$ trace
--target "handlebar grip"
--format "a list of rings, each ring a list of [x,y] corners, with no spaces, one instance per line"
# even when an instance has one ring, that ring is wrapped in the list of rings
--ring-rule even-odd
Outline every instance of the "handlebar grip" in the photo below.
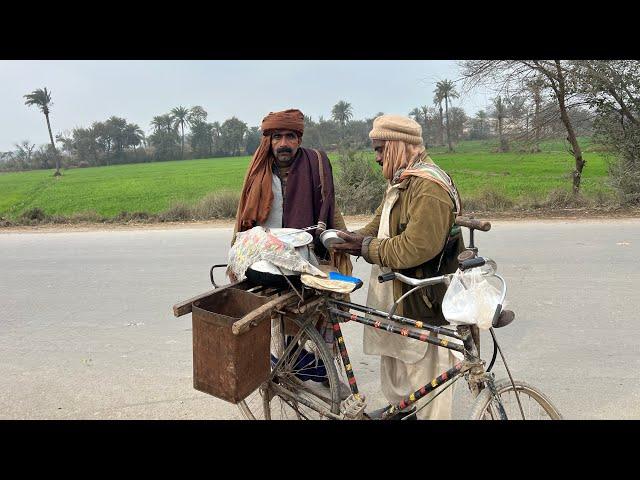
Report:
[[[388,281],[393,280],[397,277],[396,276],[395,272],[389,272],[378,276],[378,279],[379,283],[383,283]]]
[[[473,268],[485,265],[486,261],[483,257],[478,257],[460,262],[460,270],[464,271]]]
[[[482,231],[489,231],[491,228],[491,222],[482,220],[471,219],[464,217],[456,217],[455,224],[456,225],[462,226]]]

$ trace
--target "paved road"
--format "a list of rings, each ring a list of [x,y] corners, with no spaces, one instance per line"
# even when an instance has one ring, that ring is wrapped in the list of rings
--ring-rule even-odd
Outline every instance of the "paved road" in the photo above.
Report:
[[[235,407],[192,389],[191,315],[175,319],[170,309],[174,303],[210,289],[207,266],[225,261],[231,230],[223,228],[0,234],[0,419],[237,419]],[[509,306],[518,313],[515,323],[497,333],[515,376],[543,388],[569,419],[640,419],[640,332],[638,290],[640,279],[640,220],[571,222],[495,222],[492,232],[477,234],[481,253],[495,258],[509,285]],[[375,407],[383,404],[377,392],[378,360],[361,353],[361,326],[348,324],[344,330],[360,385]],[[463,418],[469,403],[459,382],[455,417]],[[369,266],[361,260],[355,264],[355,274],[368,279]],[[353,299],[363,303],[366,286]],[[501,377],[505,370],[500,366],[495,370]]]

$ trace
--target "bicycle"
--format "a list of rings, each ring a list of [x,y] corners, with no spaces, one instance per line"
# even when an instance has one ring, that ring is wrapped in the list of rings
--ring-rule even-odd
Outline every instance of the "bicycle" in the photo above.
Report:
[[[561,414],[544,393],[527,383],[513,379],[494,331],[511,323],[515,317],[512,311],[502,309],[506,293],[506,281],[495,273],[495,261],[477,256],[478,250],[474,243],[474,230],[487,231],[492,227],[489,222],[458,217],[455,224],[470,229],[470,244],[459,257],[460,269],[464,271],[474,268],[484,268],[482,273],[499,279],[502,286],[501,299],[496,308],[489,331],[494,344],[493,356],[489,365],[485,370],[486,362],[480,358],[478,331],[467,325],[460,325],[456,328],[437,327],[395,314],[398,305],[405,298],[423,288],[441,283],[449,284],[453,273],[424,279],[414,279],[395,272],[386,273],[378,277],[380,283],[396,279],[412,287],[409,291],[397,300],[387,312],[343,300],[336,294],[304,287],[300,293],[291,285],[299,299],[297,305],[279,309],[272,319],[271,358],[271,375],[256,391],[237,404],[243,417],[249,419],[368,419],[366,399],[359,391],[340,325],[345,320],[352,321],[462,353],[463,360],[416,390],[399,403],[385,407],[379,419],[388,419],[430,395],[427,401],[418,410],[426,406],[445,390],[452,387],[460,378],[465,378],[470,391],[475,398],[468,415],[469,419],[503,420],[512,419],[562,419]],[[499,352],[509,377],[496,381],[492,369]],[[334,335],[334,342],[329,345],[317,327],[324,318]],[[350,392],[340,392],[339,371],[344,371]],[[351,309],[369,316],[350,313]]]

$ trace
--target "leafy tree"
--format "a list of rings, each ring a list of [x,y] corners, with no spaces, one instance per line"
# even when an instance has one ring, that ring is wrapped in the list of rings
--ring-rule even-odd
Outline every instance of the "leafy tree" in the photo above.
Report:
[[[487,122],[488,116],[485,110],[481,110],[476,113],[474,119],[472,120],[472,124],[471,139],[487,139]]]
[[[213,154],[212,124],[211,124],[199,119],[191,120],[191,149],[197,158],[203,158],[207,156],[211,157]]]
[[[571,153],[575,161],[575,168],[572,173],[573,194],[579,194],[580,185],[583,169],[586,163],[583,157],[581,148],[578,142],[575,127],[568,112],[575,106],[580,104],[579,77],[576,73],[575,62],[563,60],[470,60],[462,62],[463,74],[466,79],[466,85],[472,88],[477,85],[486,82],[495,86],[502,91],[508,91],[509,87],[514,85],[521,86],[524,82],[537,76],[541,76],[553,95],[561,121],[566,131]]]
[[[464,131],[469,119],[463,109],[459,107],[451,107],[449,114],[450,122],[450,127],[451,137],[455,142],[459,142],[463,137],[465,133]]]
[[[15,158],[19,163],[20,169],[25,169],[31,166],[33,152],[36,146],[35,144],[31,144],[30,140],[23,140],[23,141],[14,145],[17,149],[15,153]]]
[[[220,140],[226,154],[230,156],[234,156],[241,153],[241,148],[243,144],[244,136],[248,128],[246,123],[241,121],[234,116],[223,123],[220,128]]]
[[[245,136],[245,153],[252,156],[260,144],[262,135],[259,127],[252,127],[246,131]]]
[[[187,116],[187,121],[189,125],[193,125],[194,123],[198,123],[206,121],[208,114],[204,108],[200,106],[193,106],[189,111],[188,118]]]
[[[577,82],[576,88],[582,93],[585,101],[596,114],[594,123],[596,140],[607,149],[614,157],[609,169],[611,183],[619,192],[622,203],[640,205],[640,60],[585,60],[572,62],[573,71]]]

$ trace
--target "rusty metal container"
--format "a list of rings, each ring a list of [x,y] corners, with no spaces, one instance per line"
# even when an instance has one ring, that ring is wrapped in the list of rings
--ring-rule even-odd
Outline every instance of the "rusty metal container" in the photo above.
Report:
[[[242,335],[233,335],[232,330],[233,323],[266,303],[270,298],[237,288],[226,288],[195,301],[192,306],[194,388],[232,403],[240,402],[267,379],[270,372],[270,344],[271,330],[269,321],[265,321]]]

